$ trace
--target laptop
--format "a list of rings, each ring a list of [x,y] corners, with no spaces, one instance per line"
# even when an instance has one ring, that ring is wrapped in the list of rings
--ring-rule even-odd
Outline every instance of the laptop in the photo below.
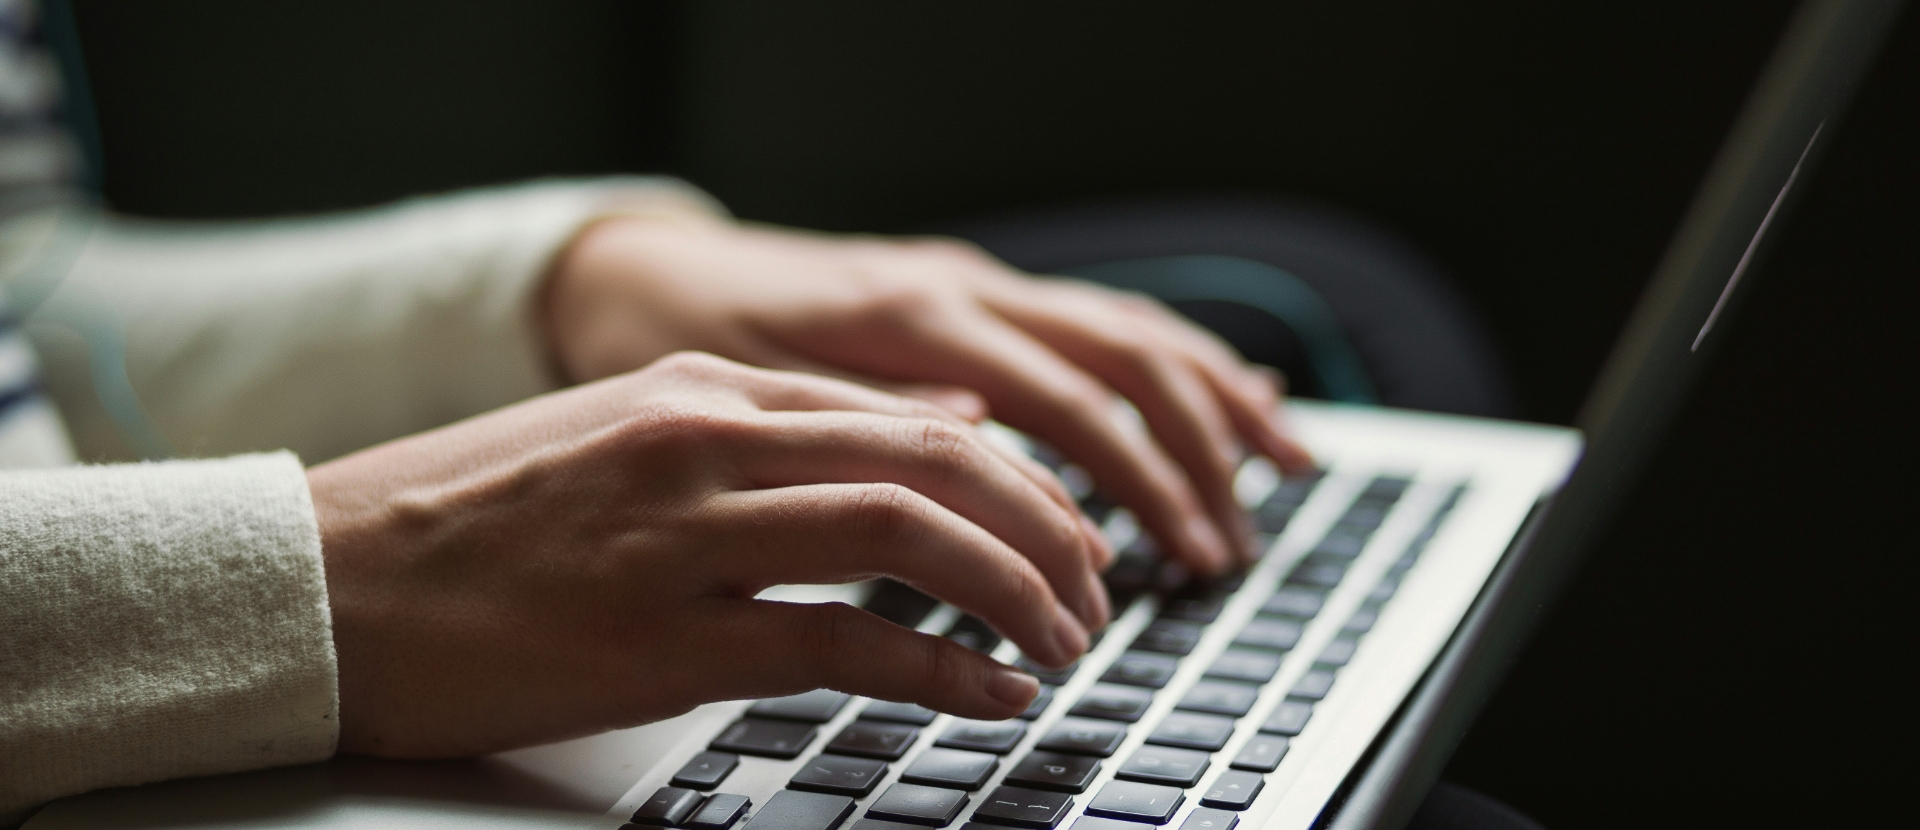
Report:
[[[1021,717],[999,722],[966,721],[911,705],[820,690],[786,698],[715,703],[664,723],[468,761],[418,764],[362,759],[92,793],[54,803],[26,823],[29,830],[86,827],[567,827],[717,830],[1148,830],[1279,830],[1393,828],[1405,824],[1539,615],[1653,447],[1715,343],[1715,332],[1797,189],[1900,4],[1897,0],[1809,0],[1793,18],[1587,401],[1576,429],[1299,401],[1290,406],[1298,436],[1324,466],[1317,474],[1287,478],[1257,459],[1240,469],[1234,491],[1257,519],[1264,553],[1245,574],[1201,584],[1161,561],[1130,515],[1103,500],[1077,466],[1016,432],[989,425],[986,434],[1055,468],[1121,555],[1106,577],[1117,617],[1076,665],[1056,672],[1025,664],[1017,649],[975,618],[894,582],[779,588],[784,600],[854,602],[886,618],[1031,669],[1044,691]]]

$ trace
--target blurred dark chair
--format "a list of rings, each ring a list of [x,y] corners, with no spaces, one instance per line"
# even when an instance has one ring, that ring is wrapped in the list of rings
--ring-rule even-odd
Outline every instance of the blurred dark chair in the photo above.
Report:
[[[1439,271],[1408,244],[1378,227],[1325,209],[1282,201],[1224,197],[1126,202],[1014,214],[941,229],[978,244],[1016,267],[1033,272],[1067,274],[1153,295],[1220,335],[1249,359],[1284,371],[1294,392],[1308,397],[1492,417],[1511,416],[1513,407],[1508,384],[1482,326]]]

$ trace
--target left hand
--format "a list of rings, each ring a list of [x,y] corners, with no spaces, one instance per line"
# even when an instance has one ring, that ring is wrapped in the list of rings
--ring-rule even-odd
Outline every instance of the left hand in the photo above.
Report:
[[[587,227],[558,260],[547,285],[540,310],[556,361],[571,381],[587,381],[631,370],[677,350],[701,350],[755,365],[835,376],[918,395],[978,421],[990,405],[995,417],[1055,445],[1090,471],[1101,488],[1130,509],[1173,556],[1201,574],[1216,574],[1252,560],[1251,523],[1231,494],[1243,443],[1292,472],[1311,466],[1311,459],[1277,424],[1281,379],[1244,363],[1226,345],[1149,298],[1076,281],[1025,276],[967,244],[948,240],[837,236],[730,223],[615,217]],[[1114,416],[1123,397],[1143,415],[1147,431]]]

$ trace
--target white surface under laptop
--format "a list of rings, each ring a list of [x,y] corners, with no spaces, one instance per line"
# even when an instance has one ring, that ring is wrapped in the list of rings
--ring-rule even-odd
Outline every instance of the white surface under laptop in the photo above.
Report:
[[[1243,814],[1242,827],[1306,828],[1444,644],[1536,499],[1563,483],[1581,449],[1577,432],[1559,428],[1391,410],[1295,402],[1290,416],[1303,442],[1338,475],[1343,470],[1409,475],[1433,493],[1466,481],[1468,489],[1346,670],[1336,694],[1327,699],[1253,809]],[[26,823],[26,830],[156,827],[201,828],[617,828],[633,802],[745,706],[740,701],[705,706],[681,718],[603,735],[461,761],[405,762],[346,757],[320,764],[101,791],[54,802]],[[1134,613],[1121,615],[1103,649],[1119,650],[1152,611],[1138,605]],[[1268,557],[1303,555],[1312,542],[1291,526]],[[858,586],[809,589],[821,600],[857,598]],[[1392,555],[1383,553],[1371,570],[1365,555],[1355,571],[1384,571]],[[1289,568],[1289,561],[1269,561],[1262,570]],[[1340,623],[1317,623],[1330,638]]]

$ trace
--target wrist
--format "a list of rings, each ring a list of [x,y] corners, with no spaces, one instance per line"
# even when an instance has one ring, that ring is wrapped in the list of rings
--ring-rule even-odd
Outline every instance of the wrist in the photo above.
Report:
[[[647,321],[671,289],[666,283],[672,270],[663,254],[689,239],[710,234],[721,227],[721,220],[703,215],[647,212],[607,214],[586,223],[562,249],[536,295],[536,316],[550,364],[563,383],[581,383],[637,368],[677,348],[665,341],[663,327]]]

